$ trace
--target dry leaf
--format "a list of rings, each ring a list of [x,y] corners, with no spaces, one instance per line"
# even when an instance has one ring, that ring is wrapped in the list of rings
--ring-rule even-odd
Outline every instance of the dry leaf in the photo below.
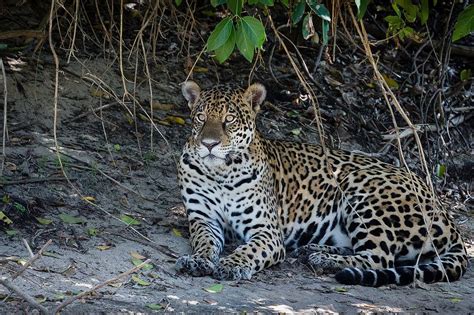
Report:
[[[108,99],[110,99],[110,95],[102,89],[98,88],[92,88],[90,92],[90,95],[94,97]]]
[[[96,246],[96,248],[102,251],[107,250],[111,248],[111,246],[107,245],[100,245]]]
[[[137,259],[142,260],[146,259],[146,257],[134,251],[130,252],[131,257]]]
[[[208,68],[204,67],[202,67],[196,66],[195,68],[194,66],[193,72],[196,73],[206,73],[208,72]]]
[[[175,108],[176,106],[173,104],[160,103],[159,101],[153,101],[151,107],[156,110],[169,111]]]
[[[176,116],[168,116],[164,119],[167,121],[171,123],[177,124],[180,125],[185,125],[185,120],[183,118]]]

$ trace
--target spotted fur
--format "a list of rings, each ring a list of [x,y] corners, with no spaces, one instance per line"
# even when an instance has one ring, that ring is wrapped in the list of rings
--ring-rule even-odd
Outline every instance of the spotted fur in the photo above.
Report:
[[[195,276],[211,275],[218,279],[250,279],[254,273],[285,260],[286,250],[303,259],[314,268],[329,272],[336,272],[336,278],[340,283],[376,286],[392,283],[403,285],[418,279],[426,283],[458,280],[467,268],[467,256],[465,246],[457,229],[424,182],[418,177],[403,170],[369,157],[343,151],[325,149],[321,146],[264,139],[256,130],[256,115],[267,91],[262,85],[255,84],[244,90],[220,85],[203,92],[195,82],[186,82],[183,87],[183,93],[189,104],[193,121],[192,133],[185,146],[179,162],[179,179],[182,197],[187,211],[193,254],[180,257],[176,262],[177,269]],[[221,257],[224,245],[237,239],[241,244],[231,254]]]

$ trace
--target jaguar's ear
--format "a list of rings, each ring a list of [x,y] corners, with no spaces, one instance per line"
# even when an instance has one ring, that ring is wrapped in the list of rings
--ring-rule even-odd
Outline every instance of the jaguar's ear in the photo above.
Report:
[[[188,105],[191,110],[192,108],[199,98],[200,93],[201,89],[195,82],[191,81],[186,81],[186,82],[182,84],[182,93],[185,98],[188,102]]]
[[[266,95],[267,94],[266,89],[263,85],[258,83],[255,83],[250,86],[247,89],[244,93],[244,96],[250,103],[255,112],[259,111],[261,105],[265,99]]]

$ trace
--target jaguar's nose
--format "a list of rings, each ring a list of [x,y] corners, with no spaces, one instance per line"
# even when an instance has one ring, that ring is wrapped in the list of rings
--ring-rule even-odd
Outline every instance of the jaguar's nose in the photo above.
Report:
[[[214,139],[202,139],[201,141],[202,145],[203,145],[211,152],[213,148],[220,144],[221,142]]]

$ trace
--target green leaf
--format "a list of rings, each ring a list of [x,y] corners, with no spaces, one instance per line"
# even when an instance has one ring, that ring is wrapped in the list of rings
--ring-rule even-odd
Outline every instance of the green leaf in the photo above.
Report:
[[[227,60],[234,50],[235,49],[236,39],[234,27],[232,27],[231,33],[228,39],[225,43],[225,44],[215,50],[215,58],[219,61],[217,62],[222,63],[226,60]]]
[[[259,3],[265,6],[272,6],[274,5],[274,1],[272,0],[260,0]],[[286,1],[287,3],[286,7],[288,7],[288,1]],[[283,1],[282,2],[283,4]]]
[[[401,18],[401,12],[396,2],[392,2],[392,7],[397,15],[397,16]]]
[[[329,12],[327,8],[322,4],[318,3],[317,0],[307,0],[307,2],[312,11],[317,15],[324,20],[329,21],[331,21],[331,17]]]
[[[28,210],[21,204],[17,202],[14,202],[13,204],[13,208],[19,212],[24,214],[28,213]]]
[[[364,16],[367,9],[368,4],[369,0],[355,0],[356,5],[358,10],[357,16],[360,21]]]
[[[403,23],[403,21],[400,17],[391,15],[393,16],[387,16],[383,19],[391,25],[398,25]]]
[[[98,229],[94,228],[88,228],[87,230],[87,234],[90,236],[97,236],[99,233]]]
[[[182,0],[175,0],[175,2],[176,6],[180,6],[182,2]]]
[[[136,275],[132,275],[132,280],[137,284],[141,286],[147,286],[151,285],[151,283],[147,281],[142,279],[138,276]]]
[[[292,23],[295,24],[299,23],[303,16],[305,9],[306,4],[304,0],[302,1],[300,1],[295,7],[293,12],[291,16]]]
[[[387,16],[383,19],[389,24],[389,30],[393,32],[397,31],[402,28],[405,24],[405,23],[401,17],[397,16]]]
[[[240,15],[242,11],[243,4],[243,0],[228,0],[227,2],[227,6],[231,12],[235,15],[240,16]]]
[[[444,178],[445,177],[446,169],[446,165],[444,164],[437,164],[436,167],[436,176],[440,178]]]
[[[3,195],[2,197],[2,201],[5,205],[6,204],[10,203],[11,199],[9,195]]]
[[[39,223],[43,225],[48,225],[52,223],[53,221],[49,219],[39,217],[35,217],[38,222]]]
[[[114,144],[113,147],[116,152],[117,152],[121,151],[121,147],[120,144]]]
[[[294,128],[296,129],[292,129],[291,132],[294,136],[299,136],[301,133],[302,129],[300,128]]]
[[[342,293],[347,292],[349,291],[345,288],[343,287],[336,287],[335,286],[334,291]]]
[[[60,215],[59,213],[59,217],[64,223],[71,224],[80,224],[85,223],[85,219],[81,217],[77,216],[73,216],[69,214],[65,213],[61,213]]]
[[[5,231],[8,236],[14,236],[18,234],[18,231],[16,230],[7,230]]]
[[[429,16],[429,0],[421,0],[421,9],[419,12],[421,24],[425,25],[427,21]]]
[[[304,39],[306,40],[313,36],[315,33],[314,26],[312,21],[312,17],[310,13],[308,13],[303,20],[302,25],[302,34]]]
[[[460,73],[460,77],[461,81],[465,81],[469,80],[469,79],[472,75],[472,73],[471,69],[463,69]]]
[[[174,228],[172,230],[173,235],[177,236],[178,237],[182,237],[182,234],[178,229]]]
[[[458,303],[462,301],[463,300],[462,298],[454,297],[452,298],[449,299],[449,300],[454,303]]]
[[[385,81],[387,85],[390,89],[395,90],[399,88],[399,84],[392,78],[385,74],[382,74],[383,78]]]
[[[255,47],[250,37],[251,35],[247,32],[247,28],[244,27],[244,23],[242,19],[241,20],[237,22],[236,35],[236,44],[239,50],[244,57],[250,62],[252,62],[254,54],[255,48]]]
[[[328,44],[329,32],[329,23],[328,21],[323,19],[322,22],[322,30],[323,44],[326,45]]]
[[[224,45],[229,38],[233,28],[233,22],[231,18],[230,17],[226,17],[218,24],[217,25],[209,37],[207,43],[207,50],[210,51],[216,50],[218,48]]]
[[[150,308],[152,310],[159,310],[163,309],[163,306],[161,304],[153,303],[149,303],[151,304],[146,304],[146,307]]]
[[[224,4],[228,1],[226,0],[212,0],[210,1],[212,6],[214,7],[218,7],[216,6]]]
[[[394,4],[400,6],[403,10],[404,15],[407,21],[411,23],[415,22],[417,14],[419,9],[418,6],[413,4],[411,0],[395,0]],[[401,16],[398,12],[397,15]]]
[[[280,0],[280,1],[283,5],[284,6],[287,8],[289,8],[289,0]]]
[[[251,16],[246,16],[242,18],[242,25],[243,27],[249,35],[250,39],[253,44],[255,48],[262,48],[264,41],[265,43],[266,36],[265,29],[261,21]]]
[[[410,27],[405,27],[401,29],[399,35],[400,39],[402,40],[406,38],[410,38],[412,37],[414,33],[414,29]]]
[[[8,48],[8,44],[2,43],[0,43],[0,51],[3,50],[7,49]]]
[[[223,285],[221,284],[215,284],[207,288],[204,288],[204,290],[210,293],[220,293],[223,289]]]
[[[5,215],[7,214],[4,214],[1,210],[0,212],[0,221],[2,221],[6,224],[8,224],[8,225],[13,223],[14,222]]]
[[[459,15],[455,25],[454,28],[452,39],[453,42],[458,40],[468,35],[474,31],[474,4],[470,4],[472,5],[467,6]]]
[[[143,263],[143,261],[139,259],[133,258],[132,257],[132,262],[134,266],[137,266]],[[141,269],[145,271],[153,269],[153,266],[154,265],[146,263],[148,264],[143,265]]]
[[[141,223],[141,222],[127,215],[122,215],[120,218],[122,221],[128,225],[140,225]]]

